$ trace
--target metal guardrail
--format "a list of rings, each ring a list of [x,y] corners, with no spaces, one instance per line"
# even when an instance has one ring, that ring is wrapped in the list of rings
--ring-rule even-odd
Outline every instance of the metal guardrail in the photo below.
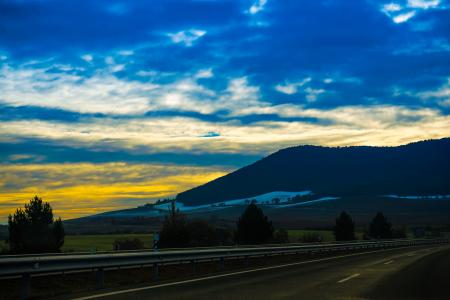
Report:
[[[163,264],[184,263],[193,263],[214,260],[219,261],[219,268],[223,269],[225,259],[242,258],[248,259],[250,257],[291,254],[343,251],[350,251],[396,247],[413,246],[446,243],[450,243],[449,239],[407,239],[403,240],[393,240],[371,241],[306,245],[291,245],[256,247],[222,248],[212,248],[189,250],[179,250],[155,252],[142,251],[134,252],[124,252],[89,254],[46,255],[30,256],[8,256],[0,257],[0,277],[22,276],[21,298],[24,299],[28,297],[30,286],[30,276],[40,274],[51,274],[85,270],[97,270],[97,284],[99,288],[103,287],[104,277],[104,270],[125,267],[153,266],[155,278],[158,274],[158,266]]]

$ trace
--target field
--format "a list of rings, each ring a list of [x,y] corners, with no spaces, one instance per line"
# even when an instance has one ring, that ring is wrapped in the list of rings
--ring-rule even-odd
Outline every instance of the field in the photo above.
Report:
[[[109,251],[113,250],[113,242],[117,239],[122,239],[126,238],[131,239],[137,238],[143,241],[146,248],[151,248],[153,242],[152,234],[105,234],[103,235],[70,235],[66,236],[65,241],[63,248],[63,252],[86,252],[105,251]]]
[[[123,239],[127,238],[130,239],[137,238],[143,241],[146,248],[152,248],[153,239],[152,234],[148,233],[149,234],[108,234],[86,235],[67,235],[65,238],[65,242],[62,251],[65,252],[85,252],[108,251],[113,250],[112,244],[117,239]],[[322,242],[334,242],[334,236],[332,230],[305,230],[295,229],[293,230],[288,230],[289,239],[291,243],[296,243],[304,241],[304,239],[312,238],[314,239],[321,235]],[[356,233],[357,239],[362,239],[363,234],[363,230],[357,230]],[[0,240],[0,253],[2,248],[6,248],[7,246],[4,241]],[[408,232],[408,238],[413,238],[412,233]],[[310,239],[309,242],[313,242]]]

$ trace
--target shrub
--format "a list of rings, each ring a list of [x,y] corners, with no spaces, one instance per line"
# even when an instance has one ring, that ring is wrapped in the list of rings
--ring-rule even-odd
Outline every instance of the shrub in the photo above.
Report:
[[[118,239],[114,241],[113,245],[113,249],[117,251],[118,250],[138,250],[146,248],[144,246],[144,245],[143,241],[137,238],[132,239],[128,239],[126,238],[124,239]]]

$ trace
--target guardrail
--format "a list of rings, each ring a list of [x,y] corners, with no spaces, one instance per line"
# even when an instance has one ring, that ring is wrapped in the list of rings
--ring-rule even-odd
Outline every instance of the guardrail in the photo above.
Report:
[[[203,261],[218,261],[220,270],[224,268],[224,259],[244,258],[248,263],[248,258],[262,256],[291,254],[361,250],[434,244],[449,243],[450,239],[420,239],[406,240],[393,240],[371,241],[306,245],[287,245],[256,247],[222,248],[212,248],[189,250],[179,250],[155,252],[140,251],[136,252],[123,252],[92,254],[43,255],[33,256],[12,256],[0,257],[0,277],[22,276],[21,289],[21,298],[26,299],[29,295],[31,276],[39,274],[53,274],[61,272],[89,270],[97,270],[97,287],[102,288],[104,281],[104,270],[124,267],[147,266],[153,266],[154,276],[158,277],[158,266],[163,264],[184,263],[192,263],[195,269],[195,263]]]

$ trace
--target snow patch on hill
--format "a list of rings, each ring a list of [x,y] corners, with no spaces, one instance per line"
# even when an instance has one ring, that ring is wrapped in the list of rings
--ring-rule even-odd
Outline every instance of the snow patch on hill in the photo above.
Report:
[[[176,208],[183,212],[186,212],[195,210],[225,208],[225,207],[247,205],[253,202],[259,204],[272,204],[277,205],[289,202],[293,197],[298,196],[302,196],[313,195],[312,191],[308,191],[290,192],[280,191],[276,191],[252,197],[243,198],[224,201],[201,205],[195,206],[187,206],[180,202],[176,202]],[[163,204],[154,205],[155,209],[165,210],[169,210],[171,207],[171,203],[165,203]],[[274,199],[278,199],[275,203]]]

